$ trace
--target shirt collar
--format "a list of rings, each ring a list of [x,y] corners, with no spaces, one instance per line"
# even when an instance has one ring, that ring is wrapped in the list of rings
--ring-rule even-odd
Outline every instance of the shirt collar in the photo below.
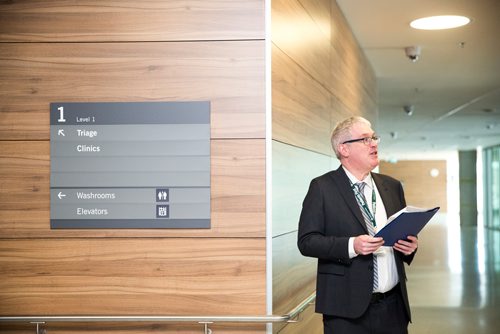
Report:
[[[359,182],[365,182],[367,187],[371,189],[372,187],[372,177],[370,172],[365,179],[361,180],[359,180],[350,172],[343,166],[342,167],[344,170],[349,179],[352,183],[353,184],[355,184]]]

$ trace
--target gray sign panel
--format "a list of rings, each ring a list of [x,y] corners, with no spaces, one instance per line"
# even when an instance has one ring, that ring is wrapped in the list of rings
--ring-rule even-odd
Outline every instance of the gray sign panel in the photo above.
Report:
[[[68,229],[133,228],[210,228],[210,102],[138,102],[134,103],[51,103],[51,228]]]

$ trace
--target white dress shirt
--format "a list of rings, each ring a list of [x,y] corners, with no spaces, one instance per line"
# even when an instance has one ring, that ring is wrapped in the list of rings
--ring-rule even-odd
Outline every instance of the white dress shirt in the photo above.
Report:
[[[373,292],[386,292],[392,289],[399,281],[397,270],[394,257],[394,251],[392,247],[386,247],[382,246],[374,253],[378,268],[378,288]],[[347,169],[343,167],[347,175],[352,183],[365,182],[364,195],[368,201],[367,205],[372,213],[373,215],[373,208],[371,204],[372,193],[372,189],[375,189],[376,201],[376,208],[375,212],[376,228],[377,232],[387,224],[387,216],[385,208],[377,188],[371,177],[371,173],[363,180],[357,180]],[[349,238],[349,255],[351,259],[359,255],[354,250],[354,237]]]

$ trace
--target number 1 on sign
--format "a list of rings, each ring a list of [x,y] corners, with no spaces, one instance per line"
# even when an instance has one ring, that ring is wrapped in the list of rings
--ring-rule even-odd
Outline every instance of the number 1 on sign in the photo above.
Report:
[[[64,107],[62,106],[60,107],[58,107],[59,115],[58,123],[59,122],[66,122],[66,119],[64,117]]]

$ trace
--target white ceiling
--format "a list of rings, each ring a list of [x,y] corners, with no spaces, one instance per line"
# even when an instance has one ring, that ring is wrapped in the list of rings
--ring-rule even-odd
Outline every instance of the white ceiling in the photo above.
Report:
[[[379,118],[376,130],[383,138],[380,145],[382,158],[403,158],[412,152],[427,156],[438,156],[446,151],[468,150],[500,144],[500,0],[337,0],[361,47],[375,70],[378,82]],[[411,21],[420,17],[446,14],[468,16],[473,20],[468,26],[448,30],[434,31],[415,30],[408,25]],[[421,57],[414,64],[406,57],[404,47],[421,45]],[[414,105],[413,116],[408,116],[404,110],[404,105]],[[397,132],[396,140],[391,137],[391,132]]]

